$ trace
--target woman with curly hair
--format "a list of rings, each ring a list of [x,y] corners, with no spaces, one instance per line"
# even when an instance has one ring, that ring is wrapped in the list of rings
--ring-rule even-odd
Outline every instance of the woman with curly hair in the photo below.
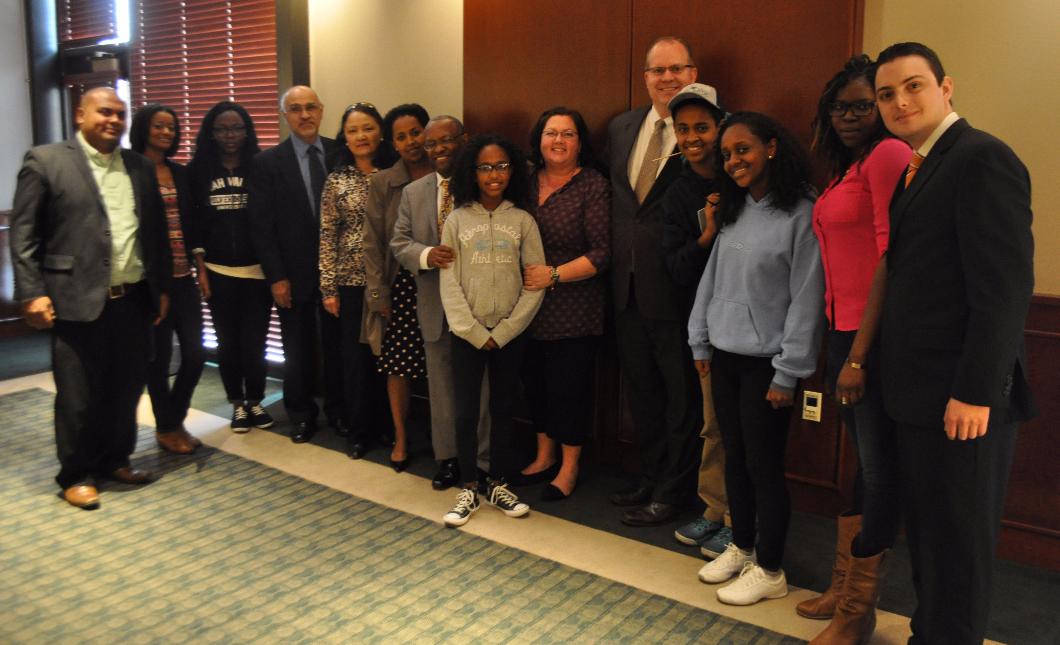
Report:
[[[442,518],[447,526],[462,526],[479,507],[478,494],[510,517],[524,516],[531,509],[509,490],[506,479],[514,465],[510,447],[514,404],[519,392],[519,376],[525,341],[523,334],[541,305],[545,292],[528,290],[523,284],[523,272],[527,266],[544,264],[545,258],[537,225],[526,209],[528,181],[525,158],[511,142],[497,135],[481,135],[472,139],[459,156],[451,183],[456,208],[444,221],[441,243],[453,249],[454,261],[440,272],[441,301],[454,338],[451,351],[452,377],[455,395],[456,440],[459,465],[464,482],[454,507]],[[490,471],[483,482],[476,481],[477,431],[483,370],[488,370],[490,417]]]
[[[813,124],[813,149],[829,164],[833,177],[815,205],[813,223],[820,246],[825,277],[825,311],[829,325],[827,337],[827,387],[836,393],[841,418],[858,453],[859,465],[852,508],[838,517],[836,554],[831,583],[823,595],[798,604],[796,610],[803,617],[834,620],[821,636],[823,642],[855,642],[872,634],[880,564],[885,550],[893,546],[899,525],[897,455],[893,426],[883,409],[876,352],[866,346],[878,323],[882,293],[870,299],[874,272],[887,247],[889,234],[889,205],[898,181],[913,154],[906,142],[888,136],[876,107],[873,85],[875,66],[864,54],[852,57],[824,88]],[[855,587],[863,602],[842,602],[845,580],[853,569],[856,578],[867,581]],[[855,343],[860,327],[870,332]],[[849,632],[847,640],[834,638]]]
[[[805,155],[788,131],[764,114],[744,112],[729,116],[721,126],[715,164],[720,196],[716,218],[719,228],[713,250],[699,284],[689,323],[689,341],[698,372],[712,376],[712,393],[725,452],[725,477],[734,539],[719,556],[700,570],[699,577],[705,583],[720,583],[738,575],[735,581],[717,591],[719,601],[742,606],[788,594],[782,563],[791,509],[784,468],[786,440],[797,381],[814,373],[822,329],[821,314],[824,285],[819,251],[811,220],[813,201]]]

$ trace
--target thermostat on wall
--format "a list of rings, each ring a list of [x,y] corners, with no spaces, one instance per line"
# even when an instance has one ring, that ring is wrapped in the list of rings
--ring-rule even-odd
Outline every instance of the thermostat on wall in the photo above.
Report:
[[[821,422],[822,397],[822,393],[804,390],[803,395],[803,404],[802,419],[817,422]]]

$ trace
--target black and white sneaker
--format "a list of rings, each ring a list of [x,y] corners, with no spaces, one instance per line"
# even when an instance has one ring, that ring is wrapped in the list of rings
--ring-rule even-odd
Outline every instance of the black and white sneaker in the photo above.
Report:
[[[234,433],[248,433],[252,426],[251,421],[245,406],[237,403],[234,407],[231,423],[231,428]]]
[[[260,429],[265,429],[271,427],[274,423],[273,419],[259,403],[254,403],[249,405],[249,412],[250,422],[253,427]]]
[[[456,503],[452,509],[443,516],[443,521],[446,526],[451,527],[461,526],[466,524],[472,514],[481,506],[477,495],[475,489],[462,488],[458,494]]]
[[[487,503],[497,508],[510,517],[521,517],[527,514],[530,510],[529,505],[519,501],[518,497],[508,489],[506,482],[490,479],[487,482],[484,493]]]

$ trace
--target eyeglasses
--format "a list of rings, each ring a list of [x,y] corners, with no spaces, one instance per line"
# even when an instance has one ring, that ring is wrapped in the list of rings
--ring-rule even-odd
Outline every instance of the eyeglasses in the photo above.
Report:
[[[559,131],[552,129],[547,129],[542,132],[542,137],[555,138],[561,138],[567,140],[572,140],[578,137],[578,131],[569,129],[567,130]]]
[[[225,127],[218,126],[213,128],[212,131],[215,137],[232,136],[236,136],[244,134],[246,130],[246,127],[242,125]]]
[[[303,113],[314,113],[319,112],[323,107],[319,104],[310,102],[305,105],[295,104],[290,105],[285,108],[285,112],[297,114],[299,115]]]
[[[450,146],[454,144],[458,141],[458,137],[449,136],[447,135],[437,140],[429,139],[424,142],[423,147],[425,151],[430,151],[440,146]]]
[[[651,75],[656,76],[661,76],[668,71],[672,74],[676,75],[679,74],[685,70],[695,68],[696,66],[692,64],[687,64],[681,65],[676,64],[668,66],[664,66],[648,67],[644,70]]]
[[[474,166],[479,173],[487,174],[496,171],[500,173],[504,173],[509,171],[512,164],[509,162],[500,162],[493,164],[484,163]]]
[[[867,116],[873,112],[876,106],[875,101],[860,101],[854,102],[834,101],[828,105],[828,113],[834,117],[840,117],[846,115],[847,111],[852,111],[855,116]]]

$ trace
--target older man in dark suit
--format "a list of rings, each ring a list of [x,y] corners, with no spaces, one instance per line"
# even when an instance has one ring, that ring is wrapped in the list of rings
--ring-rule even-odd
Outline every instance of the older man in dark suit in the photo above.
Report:
[[[108,478],[131,484],[148,483],[151,473],[131,467],[129,458],[135,448],[137,431],[136,408],[145,383],[151,347],[150,325],[165,316],[168,303],[166,292],[172,270],[163,209],[153,163],[137,153],[119,148],[128,108],[111,88],[94,88],[85,93],[76,114],[78,133],[69,141],[36,147],[28,152],[18,178],[11,219],[11,243],[17,294],[26,321],[36,329],[52,329],[53,369],[57,391],[55,407],[56,441],[61,468],[57,478],[64,500],[79,508],[95,508],[100,504],[95,478]]]
[[[254,244],[279,312],[285,361],[283,390],[285,410],[292,425],[291,440],[297,443],[309,442],[315,433],[318,410],[314,397],[315,392],[318,336],[323,347],[324,381],[324,410],[329,422],[342,437],[348,434],[347,420],[343,419],[342,376],[338,320],[322,309],[319,280],[320,197],[336,148],[335,141],[319,136],[324,106],[310,87],[294,85],[281,96],[280,107],[292,134],[274,148],[258,154],[253,161],[248,190],[248,206],[253,222]]]
[[[892,199],[890,244],[886,259],[886,289],[881,331],[881,365],[885,406],[896,422],[907,529],[918,605],[912,619],[912,643],[981,643],[988,621],[993,561],[1018,423],[1035,413],[1025,375],[1023,331],[1033,287],[1033,246],[1029,172],[1007,145],[958,117],[952,106],[953,83],[934,52],[920,43],[899,43],[881,52],[875,81],[878,106],[886,127],[913,147],[915,154]],[[858,577],[869,573],[853,566],[847,577],[852,589],[863,585]]]
[[[697,79],[697,70],[687,43],[675,37],[656,38],[646,53],[644,80],[653,104],[617,116],[609,125],[608,158],[612,188],[612,254],[611,273],[619,357],[642,464],[641,480],[634,486],[611,497],[613,504],[634,507],[623,513],[622,522],[632,525],[657,525],[675,518],[686,498],[692,495],[699,452],[696,445],[702,417],[700,391],[687,341],[686,294],[671,279],[665,267],[661,241],[661,202],[667,188],[682,173],[668,103],[681,88]]]

